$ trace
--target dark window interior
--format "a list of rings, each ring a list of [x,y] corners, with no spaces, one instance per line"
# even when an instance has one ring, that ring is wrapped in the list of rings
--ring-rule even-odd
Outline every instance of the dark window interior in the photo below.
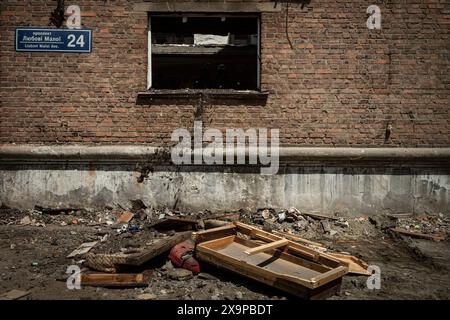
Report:
[[[151,16],[152,58],[152,89],[221,89],[254,90],[258,89],[258,21],[258,17],[251,17],[227,16],[223,17],[157,16]],[[198,38],[210,35],[206,42]]]

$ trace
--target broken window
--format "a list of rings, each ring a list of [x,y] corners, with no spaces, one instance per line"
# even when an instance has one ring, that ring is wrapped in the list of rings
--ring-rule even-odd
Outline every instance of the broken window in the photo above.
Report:
[[[149,61],[149,87],[156,89],[220,89],[257,90],[259,86],[259,20],[257,16],[242,16],[236,15],[218,16],[192,15],[171,16],[151,15],[149,37],[151,43]]]

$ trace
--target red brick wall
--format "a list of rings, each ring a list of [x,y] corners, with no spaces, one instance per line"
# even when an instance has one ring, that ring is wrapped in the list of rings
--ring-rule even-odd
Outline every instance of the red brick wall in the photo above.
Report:
[[[271,92],[266,105],[247,104],[205,103],[202,117],[207,127],[257,127],[280,128],[281,143],[286,145],[317,146],[392,146],[414,147],[450,146],[450,80],[449,76],[450,24],[450,2],[439,0],[380,1],[346,0],[313,0],[305,7],[294,3],[289,6],[286,29],[286,8],[278,13],[263,13],[261,21],[262,43],[262,89]],[[50,14],[56,7],[56,0],[2,0],[0,4],[0,104],[0,143],[35,143],[40,144],[87,143],[122,144],[144,143],[158,145],[170,143],[172,129],[192,126],[197,105],[195,101],[159,101],[144,105],[136,104],[137,93],[146,90],[147,46],[147,14],[133,11],[133,4],[140,1],[66,1],[66,5],[77,4],[81,7],[83,26],[93,29],[93,54],[31,53],[14,53],[14,29],[19,26],[47,26]],[[366,26],[366,8],[373,3],[381,6],[382,30],[368,30]],[[389,123],[392,127],[390,139],[385,142],[385,128]]]

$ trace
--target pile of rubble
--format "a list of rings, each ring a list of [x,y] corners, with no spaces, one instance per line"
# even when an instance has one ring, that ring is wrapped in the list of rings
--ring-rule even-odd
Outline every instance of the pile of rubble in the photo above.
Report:
[[[44,227],[51,224],[62,226],[88,226],[96,229],[96,236],[75,248],[67,256],[71,264],[80,266],[82,285],[110,287],[147,287],[150,278],[163,277],[178,281],[201,281],[194,286],[200,285],[214,276],[204,271],[209,270],[208,263],[197,260],[195,234],[210,230],[227,231],[233,223],[247,223],[253,235],[263,232],[259,240],[271,241],[262,245],[263,249],[248,251],[262,252],[275,249],[296,243],[302,246],[300,250],[310,254],[340,261],[354,274],[367,275],[367,263],[348,253],[334,252],[330,241],[339,237],[380,235],[380,231],[387,235],[399,234],[403,236],[418,237],[437,241],[445,239],[448,235],[449,218],[439,215],[413,215],[409,214],[362,216],[357,217],[327,214],[316,212],[303,212],[295,208],[276,210],[272,208],[263,208],[252,212],[245,210],[222,214],[213,214],[209,212],[192,213],[162,208],[149,208],[140,200],[133,200],[128,208],[118,207],[99,211],[79,209],[53,209],[37,208],[27,211],[18,211],[14,218],[10,215],[0,216],[0,224],[14,224]],[[139,299],[152,299],[155,295],[145,292]],[[162,259],[162,267],[155,268],[154,262]],[[224,232],[223,237],[230,236]],[[167,291],[164,287],[161,292]]]
[[[254,213],[244,214],[242,219],[247,222],[262,225],[264,229],[296,234],[308,239],[320,240],[325,239],[332,239],[343,235],[350,236],[360,236],[361,234],[366,236],[373,232],[367,217],[347,217],[336,215],[324,214],[317,212],[302,212],[295,208],[276,211],[272,208],[264,208],[258,210]]]
[[[374,224],[379,229],[386,232],[417,238],[439,241],[444,240],[450,233],[450,219],[442,214],[443,213],[432,215],[415,215],[411,213],[406,213],[402,214],[392,214],[378,215],[370,217],[370,222]]]

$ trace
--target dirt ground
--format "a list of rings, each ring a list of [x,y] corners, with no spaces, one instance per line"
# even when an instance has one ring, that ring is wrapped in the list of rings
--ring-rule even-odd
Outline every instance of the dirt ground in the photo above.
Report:
[[[112,248],[129,247],[160,235],[146,230],[134,233],[120,234],[105,223],[90,223],[99,221],[98,216],[86,218],[82,212],[74,215],[62,213],[56,215],[0,209],[0,294],[16,289],[31,292],[24,299],[80,299],[85,300],[108,299],[134,299],[145,293],[151,294],[151,299],[239,299],[295,299],[282,292],[230,273],[202,265],[202,273],[193,276],[186,280],[175,280],[170,275],[174,268],[165,254],[144,266],[148,275],[148,287],[127,289],[84,287],[80,290],[69,290],[66,286],[66,270],[69,265],[77,264],[81,266],[82,258],[72,259],[65,257],[84,242],[103,240],[98,248],[113,242]],[[438,242],[393,235],[384,231],[363,217],[354,217],[347,219],[349,226],[330,237],[329,232],[317,233],[310,238],[321,242],[331,250],[350,253],[381,269],[381,290],[369,290],[366,285],[367,277],[346,275],[339,294],[329,298],[335,300],[360,299],[450,299],[450,244],[448,239]],[[300,235],[306,235],[315,228],[310,228]],[[32,222],[23,219],[30,216]],[[248,220],[244,213],[242,220]],[[282,222],[278,228],[285,228]]]

